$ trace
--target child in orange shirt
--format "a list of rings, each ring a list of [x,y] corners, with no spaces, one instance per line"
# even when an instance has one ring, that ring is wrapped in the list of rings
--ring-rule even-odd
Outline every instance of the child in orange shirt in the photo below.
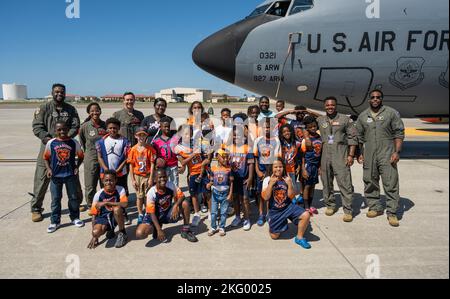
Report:
[[[128,156],[128,162],[130,166],[131,178],[132,183],[136,191],[137,197],[138,225],[142,223],[144,216],[143,210],[146,193],[153,185],[153,176],[155,165],[155,150],[149,145],[146,142],[148,135],[144,128],[139,128],[136,133],[135,136],[138,142],[131,150]]]
[[[194,146],[192,137],[193,135],[193,126],[185,125],[181,130],[182,139],[180,144],[175,147],[174,151],[180,158],[182,166],[187,166],[189,171],[189,177],[188,181],[189,189],[192,201],[192,205],[195,213],[192,222],[192,226],[198,226],[201,220],[200,216],[199,195],[205,192],[206,183],[203,179],[201,182],[197,182],[197,178],[201,175],[203,161],[203,157],[199,148],[195,149]]]

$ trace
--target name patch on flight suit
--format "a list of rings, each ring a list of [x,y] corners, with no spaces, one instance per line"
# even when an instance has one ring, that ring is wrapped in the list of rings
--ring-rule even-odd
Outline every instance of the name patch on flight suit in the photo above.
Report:
[[[328,128],[329,125],[328,122],[324,122],[322,125],[322,126],[324,129]]]
[[[94,137],[96,134],[97,133],[93,130],[89,132],[89,136],[92,137]]]
[[[333,145],[334,143],[334,135],[329,135],[328,138],[328,143],[329,145]]]

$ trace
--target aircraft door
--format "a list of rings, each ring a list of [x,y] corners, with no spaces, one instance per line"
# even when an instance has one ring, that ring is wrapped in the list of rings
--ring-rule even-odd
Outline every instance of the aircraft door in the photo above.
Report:
[[[371,69],[363,67],[359,67],[355,68],[321,68],[320,74],[314,99],[320,101],[324,101],[327,96],[335,96],[338,100],[339,106],[345,106],[351,108],[354,112],[358,112],[354,109],[365,103],[367,95],[370,91],[373,80],[373,72]]]

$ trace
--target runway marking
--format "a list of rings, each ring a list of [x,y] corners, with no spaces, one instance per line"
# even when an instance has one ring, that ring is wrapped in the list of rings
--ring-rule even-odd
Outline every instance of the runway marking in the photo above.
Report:
[[[360,278],[360,279],[364,279],[364,277],[351,262],[347,257],[337,246],[328,236],[318,223],[312,220],[311,223],[315,224],[319,229],[325,237],[330,243],[344,259],[356,273]]]
[[[30,204],[31,200],[27,202],[16,208],[11,211],[0,217],[0,220],[2,220],[9,215],[22,208],[23,207],[24,207],[29,204]]]
[[[434,132],[430,131],[433,129],[428,129],[422,128],[424,129],[414,128],[406,128],[405,130],[405,134],[410,137],[413,136],[425,136],[442,137],[449,136],[449,133],[447,132]]]

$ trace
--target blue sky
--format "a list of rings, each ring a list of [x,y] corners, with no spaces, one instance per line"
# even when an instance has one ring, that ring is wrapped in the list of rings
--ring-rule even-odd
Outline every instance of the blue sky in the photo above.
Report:
[[[164,88],[177,87],[191,87],[211,89],[216,92],[223,92],[233,95],[244,95],[245,91],[210,75],[198,68],[193,62],[191,56],[195,45],[211,34],[243,18],[251,12],[263,0],[190,0],[157,1],[153,0],[80,0],[80,19],[66,19],[66,0],[0,0],[0,34],[2,42],[0,48],[0,83],[17,83],[28,85],[28,97],[42,97],[48,95],[52,83],[59,82],[66,84],[68,93],[75,94],[100,96],[109,93],[122,93],[128,89],[137,93],[151,94]]]

